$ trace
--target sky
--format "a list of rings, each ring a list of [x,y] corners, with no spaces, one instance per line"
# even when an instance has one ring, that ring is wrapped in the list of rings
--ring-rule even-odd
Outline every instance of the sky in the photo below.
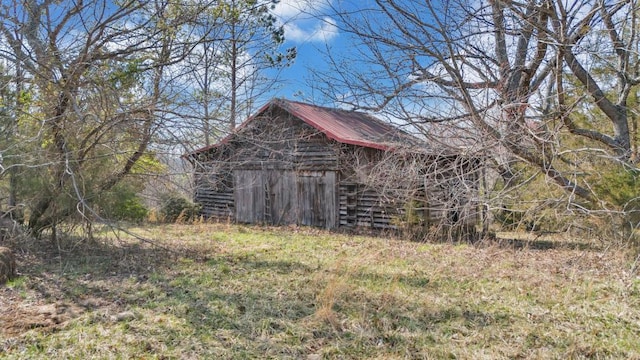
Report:
[[[327,47],[339,52],[346,50],[345,38],[341,36],[335,19],[325,15],[331,7],[333,0],[280,0],[274,11],[284,26],[286,43],[285,41],[284,48],[295,46],[297,50],[297,56],[294,63],[290,67],[283,69],[280,75],[283,85],[273,93],[273,97],[284,97],[292,100],[309,101],[313,100],[313,90],[306,83],[310,76],[310,69],[320,70],[328,68],[327,60],[323,54]]]

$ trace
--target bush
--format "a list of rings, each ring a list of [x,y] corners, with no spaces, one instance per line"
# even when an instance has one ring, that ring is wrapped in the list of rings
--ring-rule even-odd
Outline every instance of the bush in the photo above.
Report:
[[[616,207],[618,207],[623,214],[623,227],[628,231],[632,230],[640,226],[640,170],[633,168],[619,166],[599,173],[599,178],[594,187],[604,200]]]
[[[165,195],[162,204],[161,211],[160,211],[163,221],[171,223],[178,221],[192,221],[198,216],[200,208],[199,205],[193,203],[181,196],[177,195]]]
[[[139,223],[145,220],[149,212],[147,208],[142,204],[141,199],[136,196],[135,197],[124,199],[118,204],[115,210],[113,215],[115,219],[120,220],[124,220]]]
[[[123,185],[118,185],[104,198],[102,205],[104,211],[104,215],[110,219],[128,221],[139,223],[145,220],[148,215],[149,211],[145,206],[140,198],[134,189]]]

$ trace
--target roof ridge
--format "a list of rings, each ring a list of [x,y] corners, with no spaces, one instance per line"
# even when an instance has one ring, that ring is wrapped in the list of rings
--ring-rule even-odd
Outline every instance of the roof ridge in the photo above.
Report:
[[[186,156],[203,152],[215,148],[229,141],[252,122],[259,118],[275,106],[298,118],[310,126],[321,132],[331,139],[341,143],[373,148],[385,151],[418,145],[424,141],[389,122],[385,121],[367,112],[335,108],[281,98],[273,98],[230,133],[217,143],[195,150]]]
[[[309,106],[329,111],[330,112],[341,112],[353,114],[360,114],[370,118],[370,119],[388,127],[392,131],[398,131],[415,138],[419,140],[418,138],[402,129],[398,126],[392,123],[383,120],[371,113],[360,110],[353,109],[351,110],[314,104],[306,102],[291,100],[284,98],[276,98],[275,101],[280,101],[284,103],[292,104],[296,104],[305,106]]]

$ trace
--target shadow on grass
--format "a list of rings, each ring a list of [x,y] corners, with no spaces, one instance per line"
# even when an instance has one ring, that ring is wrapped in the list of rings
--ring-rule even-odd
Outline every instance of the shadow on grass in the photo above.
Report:
[[[568,250],[593,251],[599,251],[603,250],[603,245],[594,242],[580,241],[554,240],[546,239],[537,236],[532,239],[502,238],[485,239],[477,243],[480,246],[489,246],[496,245],[503,248],[537,250],[541,251],[561,249]]]
[[[65,331],[60,337],[37,336],[16,342],[0,341],[0,353],[16,354],[29,345],[60,349],[79,347],[70,357],[121,358],[152,358],[159,354],[168,358],[318,358],[434,358],[463,357],[447,345],[454,339],[478,341],[481,347],[496,334],[509,330],[511,324],[525,321],[519,311],[506,307],[479,304],[467,295],[452,297],[448,293],[463,294],[460,281],[449,284],[432,280],[427,272],[399,276],[384,269],[367,272],[354,265],[353,272],[333,268],[336,252],[329,252],[326,266],[311,267],[285,250],[264,252],[244,248],[242,244],[227,248],[176,243],[175,253],[141,243],[104,240],[96,241],[68,240],[60,244],[36,242],[20,254],[20,270],[24,279],[23,290],[35,293],[37,304],[60,304],[54,310],[39,308],[33,313],[42,316],[48,311],[51,322],[30,323],[39,332]],[[64,318],[55,311],[77,307],[84,313]],[[391,283],[409,288],[399,293],[388,291]],[[527,348],[511,357],[528,357]],[[82,353],[97,346],[102,352]],[[0,320],[5,320],[5,313],[0,313]],[[37,354],[47,355],[44,349]],[[432,297],[437,301],[424,301]]]
[[[197,335],[222,330],[230,331],[239,337],[249,339],[285,330],[289,323],[311,315],[315,310],[315,289],[303,289],[296,291],[284,283],[282,291],[273,292],[272,284],[264,287],[233,283],[234,279],[250,279],[254,273],[264,277],[310,275],[314,270],[299,262],[275,259],[271,261],[248,255],[203,253],[196,248],[181,248],[174,252],[142,243],[107,240],[86,240],[68,238],[56,244],[39,240],[22,246],[18,255],[20,276],[23,280],[21,288],[7,289],[15,294],[4,310],[0,305],[0,315],[14,318],[11,322],[3,322],[0,335],[16,335],[34,328],[44,331],[55,331],[68,321],[87,312],[96,321],[108,323],[126,322],[138,316],[128,314],[132,310],[178,319],[185,322],[184,330]],[[20,292],[29,293],[30,306],[22,306]],[[231,339],[219,339],[232,348]],[[162,331],[171,333],[170,329],[165,327]],[[157,323],[158,328],[163,328],[163,323]]]
[[[467,244],[480,247],[493,246],[498,246],[504,248],[519,249],[544,250],[565,249],[570,250],[593,251],[602,251],[605,247],[602,242],[559,239],[569,234],[564,233],[546,232],[534,232],[506,233],[499,236],[492,232],[486,234],[471,231],[466,233],[456,234],[452,234],[445,231],[441,234],[420,235],[413,239],[408,235],[403,235],[400,230],[391,231],[363,233],[368,236],[393,238],[395,239],[416,242],[422,242],[438,244]],[[353,233],[358,234],[358,230],[352,230]]]

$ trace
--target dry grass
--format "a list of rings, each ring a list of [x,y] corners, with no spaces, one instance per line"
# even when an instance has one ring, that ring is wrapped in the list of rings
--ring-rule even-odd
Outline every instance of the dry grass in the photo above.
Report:
[[[382,358],[387,359],[492,358],[640,358],[640,277],[630,272],[634,258],[624,249],[560,238],[523,238],[473,245],[435,244],[333,234],[311,229],[291,228],[275,229],[198,223],[194,225],[158,226],[134,230],[139,234],[156,240],[176,252],[154,248],[120,234],[105,233],[98,241],[68,241],[62,244],[33,243],[18,250],[18,264],[21,276],[0,290],[0,358],[165,358],[171,359],[248,358]]]

